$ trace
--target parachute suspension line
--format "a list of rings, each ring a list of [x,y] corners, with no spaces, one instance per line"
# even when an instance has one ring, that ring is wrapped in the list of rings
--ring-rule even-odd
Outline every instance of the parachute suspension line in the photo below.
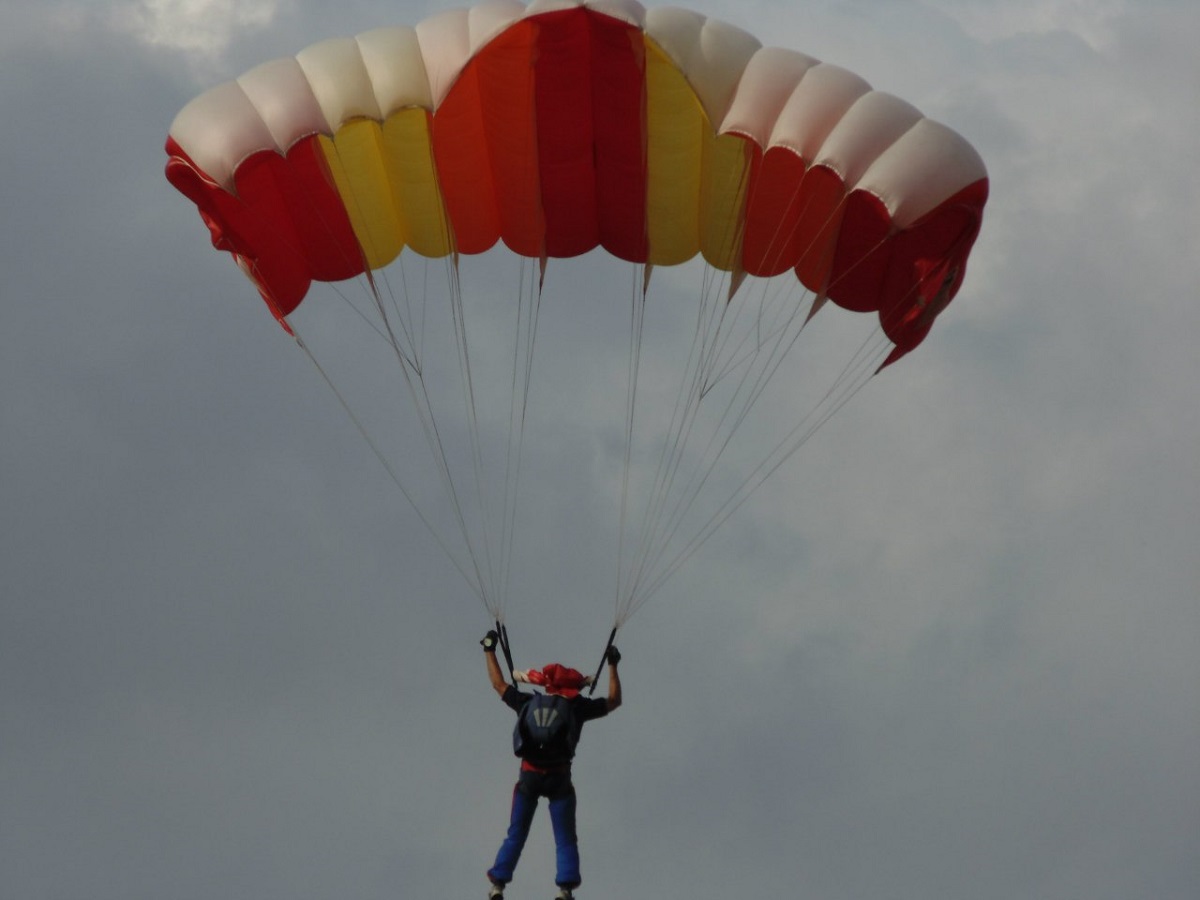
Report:
[[[472,542],[470,531],[459,496],[454,484],[444,446],[422,371],[411,365],[400,346],[390,322],[385,306],[371,281],[372,291],[385,333],[400,364],[401,372],[444,487],[472,564],[480,598],[488,612],[494,616],[496,612],[494,602],[489,600],[492,593],[481,569],[479,559]],[[449,283],[452,294],[457,292],[457,278],[450,278]]]
[[[409,352],[405,352],[393,329],[368,265],[366,252],[361,248],[356,260],[343,253],[343,262],[362,266],[364,288],[379,314],[380,323],[369,315],[343,291],[334,284],[328,285],[354,313],[379,337],[390,345],[399,362],[424,431],[451,502],[472,563],[468,567],[437,529],[403,483],[393,465],[372,437],[368,429],[305,342],[300,337],[293,322],[287,323],[298,344],[325,381],[366,443],[426,528],[487,610],[492,609],[457,496],[453,486],[422,376],[420,343],[413,336],[404,315],[396,315],[408,339]],[[333,239],[338,231],[315,203],[308,201],[308,210],[314,221],[318,222],[329,236],[331,245],[341,246],[341,242]],[[422,387],[419,394],[412,380],[414,374]],[[407,306],[409,296],[406,282],[404,288]],[[420,321],[423,336],[424,312]],[[295,247],[296,252],[302,256],[302,248]],[[413,321],[411,306],[408,321]],[[334,145],[340,159],[341,150]]]
[[[378,323],[364,311],[336,283],[329,283],[325,286],[337,295],[343,303],[347,307],[369,328],[382,340],[387,342],[388,338]]]
[[[674,505],[669,512],[667,506],[674,493],[676,480],[680,472],[684,453],[696,424],[701,404],[712,386],[711,377],[719,351],[729,305],[724,300],[712,267],[706,266],[703,271],[693,348],[681,387],[677,408],[680,416],[671,434],[669,455],[664,458],[654,497],[652,516],[648,518],[641,545],[642,553],[637,577],[639,588],[653,570],[663,546],[670,541],[677,526],[670,524],[677,519]],[[631,605],[641,605],[635,597],[631,597]]]
[[[507,597],[509,582],[515,515],[515,496],[519,486],[519,474],[525,409],[521,408],[519,416],[517,403],[523,328],[526,307],[525,300],[525,266],[522,260],[517,295],[517,319],[514,337],[509,405],[508,433],[506,442],[504,466],[504,490],[502,504],[500,595],[503,599]],[[524,388],[528,388],[527,377]]]
[[[740,381],[730,394],[729,398],[714,427],[707,444],[700,454],[690,479],[678,493],[671,512],[660,532],[659,538],[652,554],[656,562],[666,552],[668,543],[707,484],[709,479],[731,442],[738,428],[750,413],[777,369],[794,345],[803,327],[803,322],[800,328],[789,334],[786,328],[777,329],[775,339],[769,344],[761,344],[744,369]],[[788,324],[793,324],[799,314],[794,314]]]
[[[681,405],[686,421],[682,422],[674,440],[675,446],[662,483],[662,490],[656,496],[657,507],[653,527],[648,529],[643,541],[643,557],[639,578],[642,583],[657,563],[676,533],[684,516],[705,485],[720,456],[720,450],[714,456],[712,449],[741,394],[740,390],[732,394],[711,435],[706,450],[701,454],[696,468],[683,489],[675,492],[674,484],[681,465],[683,449],[687,444],[695,424],[701,403],[720,378],[713,377],[740,312],[740,305],[731,319],[727,313],[732,305],[725,297],[724,276],[717,277],[712,267],[706,267],[703,282],[695,358],[696,364],[689,393]],[[665,506],[672,495],[676,498],[668,511]],[[720,446],[729,443],[727,438]]]
[[[522,260],[518,292],[518,317],[514,339],[514,366],[508,430],[504,462],[504,489],[501,499],[498,546],[493,550],[493,529],[497,520],[493,519],[491,505],[495,498],[489,497],[471,361],[461,283],[456,282],[452,305],[467,415],[483,552],[486,566],[491,575],[497,610],[504,610],[509,581],[520,471],[520,461],[529,390],[533,331],[537,326],[532,289],[526,319],[532,331],[522,332],[522,309],[525,305],[524,282],[525,264]],[[532,132],[524,132],[524,146],[520,148],[521,158],[536,159],[537,149]],[[518,379],[516,370],[523,334],[528,334],[523,378]],[[522,383],[519,423],[514,427],[517,407],[515,386],[519,379]],[[540,302],[540,284],[544,281],[545,263],[542,259],[538,298]]]
[[[362,254],[366,286],[378,314],[380,326],[376,330],[389,342],[398,362],[428,445],[461,534],[474,572],[475,592],[488,612],[494,612],[494,602],[489,599],[492,593],[482,573],[460,498],[451,475],[443,441],[440,434],[421,364],[418,345],[413,339],[413,333],[404,322],[404,316],[399,316],[401,328],[408,337],[409,353],[405,352],[398,340],[370,269],[366,264],[367,252]],[[457,274],[457,258],[452,264],[448,258],[448,276],[446,280],[453,296],[460,295]],[[335,142],[334,147],[339,160],[344,165],[341,148]],[[355,191],[353,201],[361,209],[360,199]],[[428,296],[427,268],[424,296]],[[422,306],[422,322],[424,322],[424,306]]]
[[[321,376],[392,481],[412,507],[419,519],[478,598],[483,602],[484,596],[477,571],[472,574],[429,520],[418,503],[404,485],[387,457],[378,446],[343,394],[337,387],[293,325],[289,322],[294,339]]]
[[[775,324],[765,324],[769,316],[772,303],[770,289],[763,287],[755,324],[753,349],[748,351],[747,374],[756,363],[764,347],[770,346],[737,417],[726,433],[726,443],[751,410],[777,370],[792,349],[808,322],[824,300],[824,295],[814,298],[810,313],[801,321],[798,329],[790,331],[799,317],[800,304],[786,301],[778,307]],[[740,366],[747,359],[731,352],[728,366],[718,374],[716,380],[720,380]],[[792,288],[784,293],[789,297],[794,295],[799,282],[791,282]],[[734,397],[743,389],[739,386]],[[751,338],[748,333],[743,343]],[[877,246],[863,255],[869,255]],[[730,408],[735,404],[731,399]]]
[[[389,340],[402,363],[411,366],[419,372],[419,362],[415,354],[415,345],[411,335],[408,331],[407,320],[399,312],[394,293],[383,269],[379,270],[397,313],[396,318],[408,339],[409,355],[403,352],[383,307],[374,275],[368,263],[369,259],[376,255],[372,251],[376,250],[372,233],[367,233],[366,238],[370,243],[369,247],[362,246],[362,237],[356,232],[355,236],[360,248],[360,260],[368,292],[374,303],[386,331],[385,338]],[[347,162],[343,155],[341,147],[335,139],[329,139],[327,143],[331,146],[343,170],[348,169]],[[350,198],[360,218],[365,218],[365,211],[358,191],[351,189]],[[327,170],[326,176],[332,185],[334,181],[334,174]],[[332,229],[322,215],[327,231],[332,236]],[[350,305],[357,310],[357,306],[352,303]],[[324,161],[324,154],[319,155]],[[327,168],[328,162],[322,163]],[[349,303],[349,299],[342,295]]]
[[[618,616],[618,622],[626,620],[633,606],[640,605],[636,601],[640,585],[651,562],[651,552],[655,542],[653,535],[659,530],[664,507],[668,500],[701,399],[707,352],[711,352],[709,337],[724,315],[725,307],[719,301],[711,303],[717,293],[710,289],[707,269],[703,277],[692,342],[667,432],[667,438],[660,451],[653,484],[647,495],[637,545],[638,551],[626,574],[621,611]]]
[[[343,300],[375,333],[389,344],[397,359],[424,434],[450,502],[470,560],[469,567],[450,546],[445,537],[435,528],[412,494],[403,484],[395,468],[378,446],[363,423],[304,342],[299,343],[339,401],[366,442],[427,529],[488,611],[493,612],[486,583],[479,566],[459,499],[452,480],[423,376],[420,349],[402,315],[396,315],[407,338],[410,351],[406,352],[396,334],[366,260],[365,248],[357,260],[344,260],[361,264],[364,275],[362,282],[379,318],[378,323],[338,288],[332,287]],[[318,207],[310,202],[310,211],[332,238],[336,231]],[[446,282],[453,285],[457,279],[448,277]],[[340,159],[341,151],[335,143],[334,147]],[[406,300],[408,295],[405,281]]]
[[[727,429],[726,443],[754,406],[779,367],[795,345],[808,320],[803,318],[798,329],[791,330],[800,316],[800,303],[786,304],[791,307],[791,314],[784,316],[781,308],[782,321],[763,331],[764,308],[767,302],[766,291],[755,322],[756,342],[743,371],[743,377],[730,400],[729,411],[734,409],[736,399],[750,383],[744,394],[745,399],[731,426]],[[794,296],[798,290],[794,285],[789,293]]]
[[[737,425],[745,416],[762,388],[756,385],[753,391],[747,392],[745,384],[754,371],[750,367],[744,371],[741,385],[730,396],[691,475],[680,490],[674,491],[675,479],[680,467],[683,446],[687,444],[701,402],[712,387],[712,375],[727,339],[723,335],[727,325],[733,326],[726,318],[730,304],[724,301],[721,281],[714,278],[711,269],[706,269],[702,297],[701,325],[698,329],[695,375],[691,382],[691,393],[681,405],[685,410],[686,423],[681,423],[674,452],[655,492],[655,516],[642,538],[642,554],[638,575],[639,584],[652,577],[658,563],[674,538],[687,512],[699,496],[728,444]],[[635,590],[631,595],[627,615],[644,601],[637,599]]]
[[[876,329],[855,354],[829,388],[825,395],[779,443],[768,457],[747,476],[738,488],[727,500],[659,572],[629,611],[627,617],[643,605],[665,582],[745,501],[750,495],[807,442],[810,437],[869,381],[888,354],[890,345],[880,329]],[[764,378],[763,385],[782,361],[807,323],[806,319],[789,339]],[[823,294],[814,300],[814,311],[824,299]],[[659,555],[667,549],[664,543]]]
[[[722,291],[725,301],[711,355],[711,363],[704,377],[703,393],[707,395],[718,383],[743,365],[751,362],[779,330],[788,328],[796,317],[796,307],[791,304],[774,307],[773,300],[781,295],[790,296],[795,292],[778,287],[781,279],[766,279],[756,307],[754,328],[745,330],[741,338],[737,338],[738,319],[754,305],[749,300],[737,304],[733,317],[726,328],[725,308],[735,306],[735,298],[748,275],[739,265],[719,275],[711,265],[706,269],[711,277],[705,281],[716,290],[728,282],[728,292]],[[747,155],[746,163],[739,171],[736,194],[743,198],[743,210],[749,209],[761,185],[752,182],[752,161]],[[728,218],[724,236],[725,244],[740,253],[744,243],[746,222],[744,215]],[[785,251],[786,243],[783,239],[783,217],[776,224],[769,246],[775,248],[771,266],[776,265]],[[788,209],[799,200],[798,186],[792,193]],[[776,329],[768,325],[767,320],[773,317],[780,321]],[[734,341],[738,349],[747,346],[753,348],[743,352],[729,347]],[[723,366],[717,365],[721,359],[727,360]]]
[[[754,328],[747,331],[731,350],[728,346],[735,340],[731,333],[720,353],[727,358],[726,364],[713,372],[710,378],[710,390],[735,371],[752,362],[755,356],[784,330],[792,326],[800,314],[798,303],[788,301],[796,296],[798,282],[775,278],[762,280],[760,289],[755,292],[760,297],[756,306]],[[748,307],[752,304],[748,299],[744,305]],[[801,330],[808,321],[805,317]],[[800,294],[808,293],[800,288]]]
[[[786,292],[768,285],[760,292],[753,327],[736,339],[743,304],[739,304],[732,317],[726,318],[726,308],[734,303],[732,295],[716,314],[709,307],[710,301],[720,301],[717,279],[710,268],[706,270],[697,331],[696,366],[690,392],[680,392],[685,419],[695,415],[701,401],[718,383],[740,369],[742,373],[687,483],[677,494],[672,495],[675,476],[692,423],[672,425],[668,442],[672,447],[656,480],[643,529],[638,565],[618,621],[627,621],[739,506],[869,380],[888,351],[861,349],[820,401],[783,440],[665,565],[661,565],[686,515],[697,500],[742,422],[746,419],[826,295],[816,296],[805,316],[795,298],[798,280]],[[670,497],[675,496],[668,512],[664,506]],[[731,284],[741,284],[737,274]]]
[[[649,585],[630,614],[643,604],[745,501],[759,487],[806,443],[810,437],[860,390],[876,372],[889,352],[888,342],[879,328],[867,339],[817,404],[746,478],[726,501]],[[808,317],[788,336],[788,332],[798,317],[798,311],[787,316],[776,334],[775,348],[768,355],[737,417],[708,467],[703,469],[705,479],[736,429],[749,413],[768,382],[797,341],[800,333],[827,296],[823,293],[815,299]],[[768,302],[765,293],[760,311],[767,312]],[[877,249],[878,245],[864,253],[859,263]],[[763,348],[761,330],[757,350]],[[667,551],[665,541],[658,555]],[[677,523],[666,529],[671,534]],[[696,495],[703,483],[697,482]],[[758,355],[752,354],[751,362],[756,361]]]
[[[470,360],[469,343],[461,284],[456,268],[454,277],[451,282],[450,301],[456,341],[459,366],[471,453],[475,490],[475,502],[480,514],[479,543],[484,559],[478,563],[491,575],[487,584],[492,588],[489,592],[493,599],[494,614],[498,615],[501,609],[500,598],[496,596],[497,572],[488,529],[489,515],[488,499],[485,489],[483,458],[474,384]]]
[[[625,424],[625,437],[618,533],[617,583],[616,590],[614,621],[618,626],[622,620],[622,607],[625,602],[624,583],[624,559],[633,439],[637,390],[649,273],[643,264],[640,289],[638,283],[638,266],[631,268],[632,283],[630,290],[630,343],[627,367]]]
[[[349,267],[356,265],[362,266],[363,272],[369,272],[366,253],[359,244],[358,256],[353,256],[345,250],[341,241],[337,239],[338,231],[323,210],[307,192],[298,192],[292,196],[292,201],[303,203],[310,218],[318,224],[329,239],[327,245],[339,247],[341,261]],[[387,337],[376,323],[343,291],[334,282],[326,282],[328,288],[338,295],[344,304],[381,338],[387,341]],[[304,257],[307,253],[302,246],[294,241],[286,233],[276,234],[299,257]],[[322,154],[318,154],[327,179],[331,185],[335,177],[329,170]],[[334,148],[340,160],[342,154],[335,142]],[[367,293],[371,289],[368,276]],[[356,196],[354,201],[358,206],[358,200]]]
[[[542,265],[542,275],[535,283],[531,275],[528,281],[528,298],[526,294],[526,278],[527,264],[523,261],[521,267],[521,282],[518,295],[518,311],[516,332],[514,341],[508,441],[506,449],[501,554],[502,565],[500,585],[501,607],[507,598],[510,581],[512,556],[516,529],[517,501],[520,495],[520,481],[524,434],[527,418],[538,323],[544,283],[544,261]]]
[[[698,341],[694,336],[681,386],[667,431],[667,439],[662,445],[655,471],[655,480],[651,490],[647,492],[642,511],[641,524],[637,532],[641,537],[634,545],[636,551],[628,569],[622,566],[616,622],[621,624],[627,617],[627,610],[633,603],[637,590],[638,573],[641,567],[646,533],[651,521],[662,474],[666,466],[665,460],[670,456],[671,439],[675,431],[676,423],[681,416],[680,407],[684,394],[683,387],[686,383],[686,373],[691,369],[692,355],[696,352]],[[631,448],[636,398],[639,381],[641,344],[643,336],[645,304],[648,297],[643,293],[641,307],[637,306],[636,294],[634,298],[634,318],[631,333],[631,359],[629,389],[629,400],[627,409],[629,436],[628,442]],[[697,322],[697,332],[704,314],[699,311]]]
[[[418,330],[418,321],[413,312],[402,250],[397,268],[400,274],[401,294],[405,303],[402,309],[386,269],[378,270],[387,288],[394,314],[394,318],[403,334],[407,345],[406,359],[415,372],[422,373],[422,356]],[[423,330],[424,317],[422,308],[421,326]]]
[[[661,565],[688,510],[698,499],[739,426],[744,421],[825,296],[818,297],[797,329],[799,304],[776,302],[783,292],[766,285],[758,295],[753,328],[738,331],[739,320],[752,306],[721,295],[726,276],[705,266],[693,343],[651,489],[645,502],[637,550],[627,570],[625,556],[635,414],[649,267],[645,267],[641,300],[633,291],[625,453],[619,531],[617,609],[611,642],[621,624],[650,598],[723,522],[867,381],[883,357],[864,348],[818,403],[666,564]],[[465,316],[457,266],[448,261],[448,279],[480,515],[482,562],[457,493],[423,378],[421,344],[402,262],[401,283],[407,314],[403,313],[385,272],[383,276],[404,341],[399,340],[369,270],[365,277],[382,324],[382,329],[343,295],[354,311],[391,344],[398,357],[476,573],[472,580],[438,534],[434,535],[504,632],[502,612],[509,585],[524,432],[541,289],[534,295],[531,277],[528,312],[525,306],[525,269],[523,265],[514,348],[511,403],[498,561],[494,558],[480,435]],[[742,375],[731,392],[694,470],[677,491],[676,480],[703,401],[718,384],[740,369]],[[349,409],[345,407],[397,485],[396,474]],[[503,641],[511,674],[512,666],[506,636]],[[741,276],[735,273],[732,285],[741,285]],[[423,513],[417,510],[424,524],[433,531]],[[743,226],[731,220],[731,232]]]
[[[658,591],[662,586],[754,492],[789,459],[871,379],[888,352],[888,342],[878,331],[867,339],[821,400],[773,449],[769,456],[748,475],[734,492],[659,573],[639,599],[637,604],[630,612],[630,616]]]
[[[731,270],[719,272],[712,264],[705,265],[705,278],[706,292],[711,289],[713,300],[720,312],[717,319],[708,362],[705,369],[701,391],[702,400],[720,379],[718,373],[718,362],[733,334],[736,321],[740,314],[741,303],[735,312],[731,324],[726,328],[726,316],[733,303],[734,297],[747,275],[741,265],[741,255],[744,247],[745,227],[744,211],[749,201],[749,182],[752,167],[748,142],[744,146],[744,165],[739,169],[734,195],[742,198],[743,214],[727,218],[722,240],[724,245],[734,251],[735,261]],[[728,290],[722,289],[727,282]]]

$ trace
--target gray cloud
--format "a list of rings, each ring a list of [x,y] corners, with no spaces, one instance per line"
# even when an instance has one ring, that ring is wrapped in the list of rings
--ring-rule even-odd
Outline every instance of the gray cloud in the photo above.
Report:
[[[965,4],[813,4],[810,10],[766,2],[702,10],[858,71],[964,132],[979,148],[993,174],[993,197],[965,290],[919,351],[873,381],[640,612],[621,635],[627,705],[612,720],[587,726],[578,771],[585,896],[803,894],[816,897],[1193,898],[1200,881],[1194,850],[1200,795],[1196,588],[1198,512],[1194,266],[1197,116],[1190,47],[1200,20],[1187,4],[1057,6],[1027,20]],[[366,3],[280,6],[269,29],[241,33],[201,74],[181,52],[147,45],[76,5],[6,11],[0,87],[7,137],[0,345],[0,709],[5,737],[0,749],[0,868],[13,898],[471,896],[502,835],[514,768],[507,746],[511,717],[488,692],[474,642],[487,624],[479,605],[395,491],[312,369],[161,175],[165,130],[178,107],[210,82],[323,37],[424,17],[433,8]],[[531,542],[521,549],[510,618],[519,664],[596,664],[611,618],[611,558],[593,550],[611,537],[608,460],[617,446],[604,434],[574,478],[547,464],[528,490]],[[539,818],[513,892],[550,890],[550,829]],[[571,399],[589,408],[607,395],[581,376]],[[663,292],[688,276],[655,273]]]

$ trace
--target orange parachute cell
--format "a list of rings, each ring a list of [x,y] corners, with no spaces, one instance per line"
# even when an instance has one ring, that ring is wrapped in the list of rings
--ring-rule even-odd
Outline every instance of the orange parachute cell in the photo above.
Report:
[[[795,274],[807,288],[849,309],[877,313],[898,357],[919,343],[961,284],[987,196],[987,173],[978,155],[962,137],[844,70],[790,50],[767,48],[738,28],[677,8],[646,9],[631,0],[584,3],[496,1],[438,15],[412,28],[388,28],[316,44],[291,59],[270,62],[198,97],[178,114],[169,132],[167,178],[197,206],[217,248],[231,252],[281,321],[301,303],[312,280],[337,281],[389,263],[406,248],[428,257],[481,253],[501,241],[515,253],[534,258],[573,257],[599,247],[631,263],[671,264],[702,254],[714,267],[757,275]]]

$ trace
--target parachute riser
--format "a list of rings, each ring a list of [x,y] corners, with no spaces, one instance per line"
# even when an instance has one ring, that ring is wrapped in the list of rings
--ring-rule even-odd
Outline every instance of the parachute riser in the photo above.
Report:
[[[589,696],[594,695],[595,689],[603,669],[604,664],[607,659],[609,651],[613,646],[617,632],[619,626],[614,626],[611,631],[599,664],[597,668],[591,684],[589,688]]]
[[[499,643],[504,656],[511,683],[516,687],[516,681],[514,673],[514,666],[506,625],[497,619],[495,623],[495,627],[499,638]]]

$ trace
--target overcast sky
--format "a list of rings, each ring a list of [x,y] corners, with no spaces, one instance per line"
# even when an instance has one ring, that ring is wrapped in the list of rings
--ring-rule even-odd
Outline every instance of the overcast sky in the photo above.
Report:
[[[810,0],[694,0],[693,8],[860,74],[967,136],[988,164],[993,190],[964,289],[919,350],[875,379],[621,631],[626,707],[585,730],[576,767],[585,897],[1050,900],[1194,900],[1200,893],[1200,429],[1197,279],[1200,7],[1190,0]],[[488,689],[477,643],[489,622],[306,360],[228,259],[214,252],[193,207],[164,181],[162,143],[175,112],[202,89],[326,37],[418,21],[447,5],[399,0],[0,0],[0,198],[0,718],[0,896],[14,900],[297,900],[479,897],[509,813],[511,715]],[[595,560],[612,496],[579,479],[530,489],[530,509],[548,537],[520,559],[509,615],[519,665],[595,665],[611,621],[610,559]],[[542,811],[509,896],[552,896],[552,843]]]

